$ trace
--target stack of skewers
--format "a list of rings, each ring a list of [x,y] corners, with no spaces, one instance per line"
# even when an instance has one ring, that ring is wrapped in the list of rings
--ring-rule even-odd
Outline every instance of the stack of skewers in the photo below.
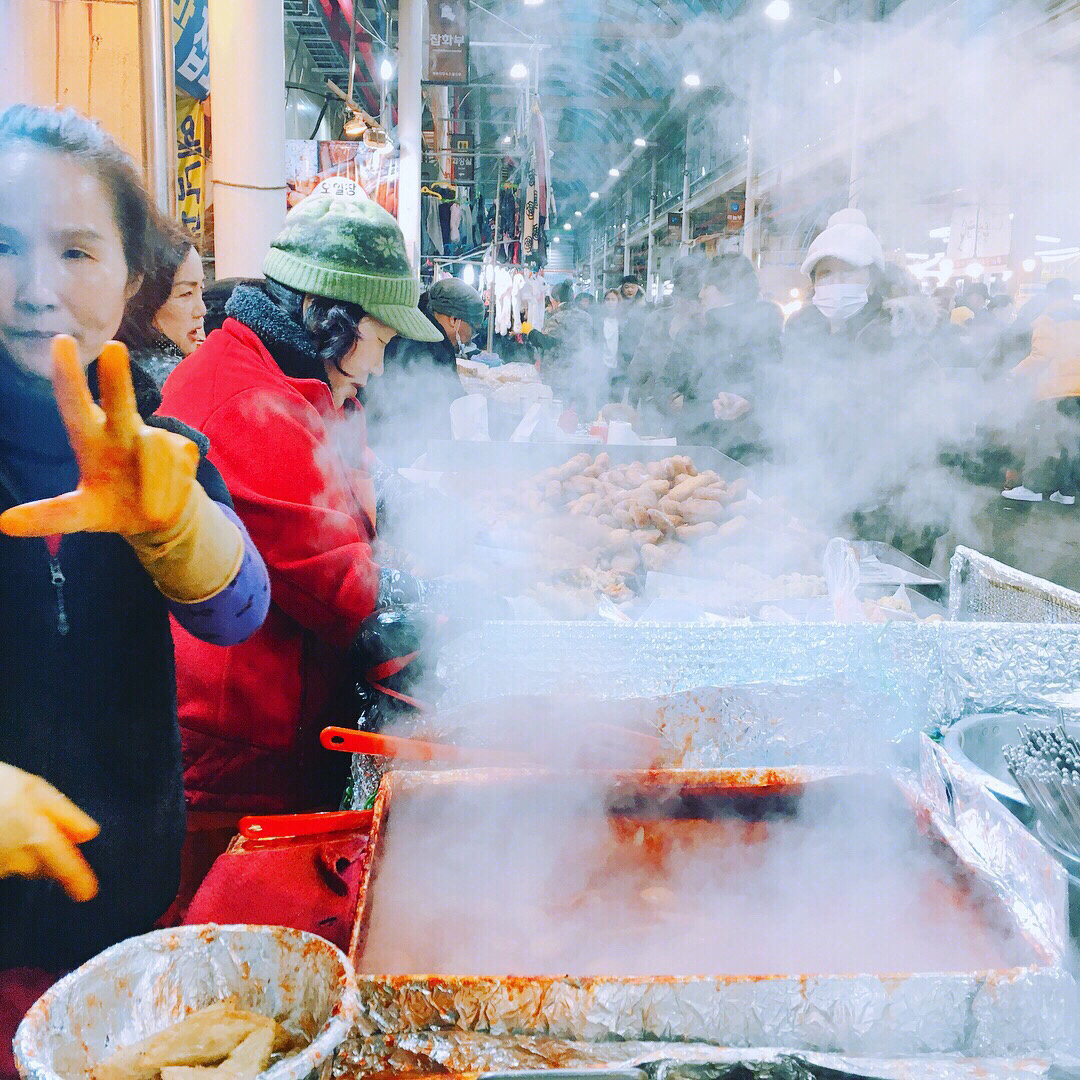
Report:
[[[1024,727],[1020,729],[1021,743],[1003,748],[1005,760],[1018,785],[1036,812],[1049,839],[1080,858],[1080,743],[1066,733],[1063,726],[1055,728],[1040,728]]]

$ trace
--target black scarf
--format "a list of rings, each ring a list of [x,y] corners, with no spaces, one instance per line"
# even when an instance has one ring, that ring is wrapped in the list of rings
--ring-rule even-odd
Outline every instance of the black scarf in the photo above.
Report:
[[[226,305],[226,315],[236,319],[255,333],[286,376],[293,378],[309,378],[327,382],[325,370],[319,358],[317,342],[304,328],[267,295],[260,285],[242,285],[235,289]]]

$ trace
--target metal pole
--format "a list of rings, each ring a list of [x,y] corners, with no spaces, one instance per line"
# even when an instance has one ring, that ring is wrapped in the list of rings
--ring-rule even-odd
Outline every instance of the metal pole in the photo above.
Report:
[[[608,254],[608,238],[607,229],[606,225],[604,229],[603,240],[602,265],[601,269],[602,285],[603,291],[607,292],[607,276]]]
[[[398,16],[398,126],[399,172],[398,220],[404,235],[408,255],[412,265],[418,266],[420,257],[421,217],[422,104],[421,69],[424,54],[423,29],[423,0],[400,0]]]
[[[595,234],[590,235],[589,254],[590,278],[591,287],[594,295],[597,299],[603,299],[598,294],[598,283],[596,277],[595,252],[596,247]]]
[[[209,0],[209,54],[220,59],[211,66],[214,137],[215,269],[217,278],[259,276],[271,243],[280,230],[285,214],[285,64],[283,0]]]
[[[488,352],[493,352],[494,325],[496,308],[495,301],[495,279],[498,260],[498,251],[500,240],[500,221],[502,174],[502,166],[501,162],[497,165],[496,180],[494,228],[491,265],[492,279],[489,285],[489,302],[487,348]]]
[[[177,145],[171,0],[143,0],[138,9],[142,78],[145,157],[148,187],[159,210],[171,220],[175,217],[176,191],[176,161]],[[282,64],[282,80],[284,76],[284,58]]]
[[[748,108],[746,170],[744,204],[744,221],[742,237],[742,253],[756,265],[757,209],[758,194],[755,173],[756,166],[755,155],[755,116],[759,82],[757,65],[755,60],[755,66],[751,76],[751,84]]]
[[[688,117],[686,128],[684,151],[683,191],[682,204],[682,221],[680,254],[684,256],[689,253],[690,243],[690,211],[689,207],[690,195],[690,121]]]
[[[626,192],[625,205],[624,242],[623,276],[629,276],[631,272],[631,257],[630,234],[632,207],[632,197],[629,187]]]
[[[849,207],[858,208],[862,187],[862,157],[860,143],[860,117],[862,106],[864,71],[863,49],[865,38],[860,22],[855,39],[855,58],[853,78],[851,122],[851,140],[849,174]]]
[[[656,274],[655,255],[655,238],[654,234],[656,203],[656,184],[657,164],[654,156],[652,163],[650,183],[650,196],[648,222],[646,292],[646,298],[652,298]]]

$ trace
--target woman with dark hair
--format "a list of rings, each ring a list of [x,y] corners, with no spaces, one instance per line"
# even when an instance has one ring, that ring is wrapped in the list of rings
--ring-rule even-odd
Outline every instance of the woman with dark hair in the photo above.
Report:
[[[362,468],[366,458],[363,414],[356,401],[358,390],[382,371],[385,345],[398,334],[419,341],[441,341],[442,333],[417,308],[420,286],[407,261],[402,233],[393,218],[373,202],[313,195],[292,209],[264,264],[265,282],[237,286],[228,302],[226,323],[172,373],[165,387],[163,410],[203,431],[211,441],[210,457],[225,477],[239,513],[268,565],[272,586],[271,610],[263,627],[244,644],[221,654],[187,633],[177,635],[178,687],[192,855],[187,881],[192,888],[231,835],[228,815],[309,809],[338,803],[344,786],[346,757],[320,748],[319,731],[325,723],[356,722],[355,704],[342,698],[358,681],[355,646],[366,620],[388,599],[389,578],[374,565],[375,501],[372,482]]]
[[[111,944],[151,929],[177,892],[184,811],[170,616],[215,648],[240,641],[259,625],[269,600],[265,567],[235,515],[219,472],[205,459],[206,439],[188,427],[151,416],[159,400],[154,386],[112,338],[148,267],[149,202],[134,164],[101,129],[75,112],[18,105],[0,113],[0,511],[0,762],[0,875],[13,875],[0,882],[0,1076],[14,1075],[10,1040],[19,1017],[51,980]],[[64,792],[85,814],[61,800],[54,789]]]
[[[204,276],[201,259],[189,235],[170,223],[159,219],[155,221],[151,234],[151,260],[139,289],[127,305],[117,338],[129,348],[133,360],[148,373],[159,388],[182,358],[193,352],[203,337],[203,319],[206,313],[203,297]]]

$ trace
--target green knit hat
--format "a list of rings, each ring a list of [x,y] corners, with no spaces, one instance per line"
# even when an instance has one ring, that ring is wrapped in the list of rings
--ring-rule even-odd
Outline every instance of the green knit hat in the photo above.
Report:
[[[336,196],[309,196],[288,213],[283,230],[273,242],[263,266],[265,276],[303,293],[360,305],[369,315],[397,331],[402,337],[431,342],[442,340],[443,334],[417,307],[421,285],[409,266],[402,232],[394,218],[374,201]]]

